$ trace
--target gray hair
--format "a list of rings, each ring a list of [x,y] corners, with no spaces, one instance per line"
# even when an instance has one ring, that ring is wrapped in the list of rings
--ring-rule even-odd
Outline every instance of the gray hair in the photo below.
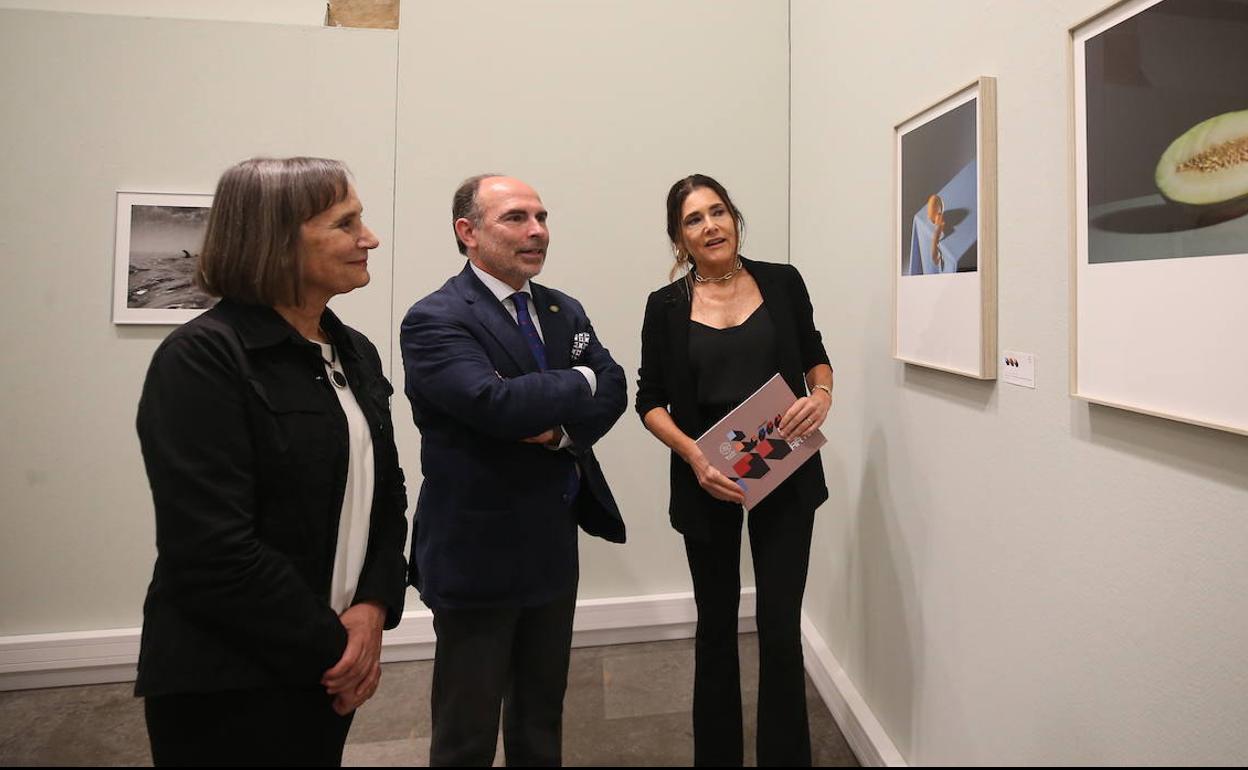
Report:
[[[218,182],[208,220],[207,230],[195,277],[197,285],[210,294],[245,303],[271,306],[301,303],[301,260],[298,248],[301,224],[346,198],[349,192],[349,171],[341,161],[320,158],[296,157],[283,159],[255,158],[241,161],[225,171]]]
[[[467,247],[459,238],[458,234],[454,229],[454,223],[461,218],[467,219],[476,226],[481,224],[482,213],[477,202],[477,195],[481,182],[486,179],[504,175],[496,173],[486,173],[472,176],[464,180],[454,192],[452,204],[452,227],[459,253],[463,255],[467,255]]]

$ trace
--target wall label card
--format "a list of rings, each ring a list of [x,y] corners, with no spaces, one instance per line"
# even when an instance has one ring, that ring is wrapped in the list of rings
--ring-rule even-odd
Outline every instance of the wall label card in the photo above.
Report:
[[[1001,378],[1005,383],[1035,389],[1035,358],[1034,354],[1006,350],[1002,354],[1000,360]]]

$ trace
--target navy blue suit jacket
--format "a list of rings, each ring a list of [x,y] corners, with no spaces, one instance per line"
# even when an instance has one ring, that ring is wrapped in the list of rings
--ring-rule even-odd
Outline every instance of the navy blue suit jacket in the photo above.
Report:
[[[590,447],[615,424],[628,404],[624,372],[599,342],[580,303],[563,293],[532,283],[533,303],[545,341],[548,369],[541,372],[515,321],[466,264],[462,272],[410,308],[402,324],[400,338],[405,371],[405,391],[421,434],[422,484],[414,518],[408,581],[420,590],[423,602],[435,608],[535,606],[574,592],[578,578],[576,527],[614,542],[624,542],[625,530],[617,505]],[[558,451],[520,441],[562,425],[574,445]],[[592,396],[585,377],[570,366],[589,366],[597,376],[596,394]],[[579,491],[572,495],[574,473],[579,465]]]

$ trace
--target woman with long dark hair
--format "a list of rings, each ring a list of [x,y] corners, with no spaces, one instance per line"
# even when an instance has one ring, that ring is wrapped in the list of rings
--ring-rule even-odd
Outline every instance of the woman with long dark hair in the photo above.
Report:
[[[820,428],[831,406],[833,373],[814,322],[810,298],[799,272],[790,265],[751,261],[738,253],[744,219],[724,187],[712,177],[696,174],[675,182],[667,196],[667,231],[676,258],[675,281],[651,294],[646,305],[636,408],[648,430],[672,451],[669,513],[673,527],[683,535],[698,610],[693,718],[696,765],[742,765],[743,737],[737,637],[743,497],[739,487],[710,464],[694,440],[778,372],[799,397],[781,418],[779,434],[790,441]],[[800,631],[800,617],[815,510],[828,496],[818,456],[806,462],[749,513],[748,529],[755,574],[760,663],[757,742],[758,766],[808,766],[811,761]]]

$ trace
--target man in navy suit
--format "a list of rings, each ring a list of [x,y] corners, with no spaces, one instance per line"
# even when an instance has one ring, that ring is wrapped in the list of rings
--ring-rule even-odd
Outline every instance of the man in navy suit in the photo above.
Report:
[[[500,708],[503,712],[504,749],[508,765],[559,765],[561,760],[561,725],[578,576],[577,527],[616,543],[625,541],[624,523],[591,448],[621,416],[627,401],[624,372],[598,340],[582,306],[572,297],[532,282],[544,265],[549,238],[546,210],[536,192],[518,179],[486,174],[465,180],[453,198],[453,226],[459,250],[469,258],[463,270],[409,310],[400,329],[407,393],[421,437],[423,482],[415,514],[409,580],[433,612],[437,641],[433,679],[431,765],[490,765],[494,759]]]

